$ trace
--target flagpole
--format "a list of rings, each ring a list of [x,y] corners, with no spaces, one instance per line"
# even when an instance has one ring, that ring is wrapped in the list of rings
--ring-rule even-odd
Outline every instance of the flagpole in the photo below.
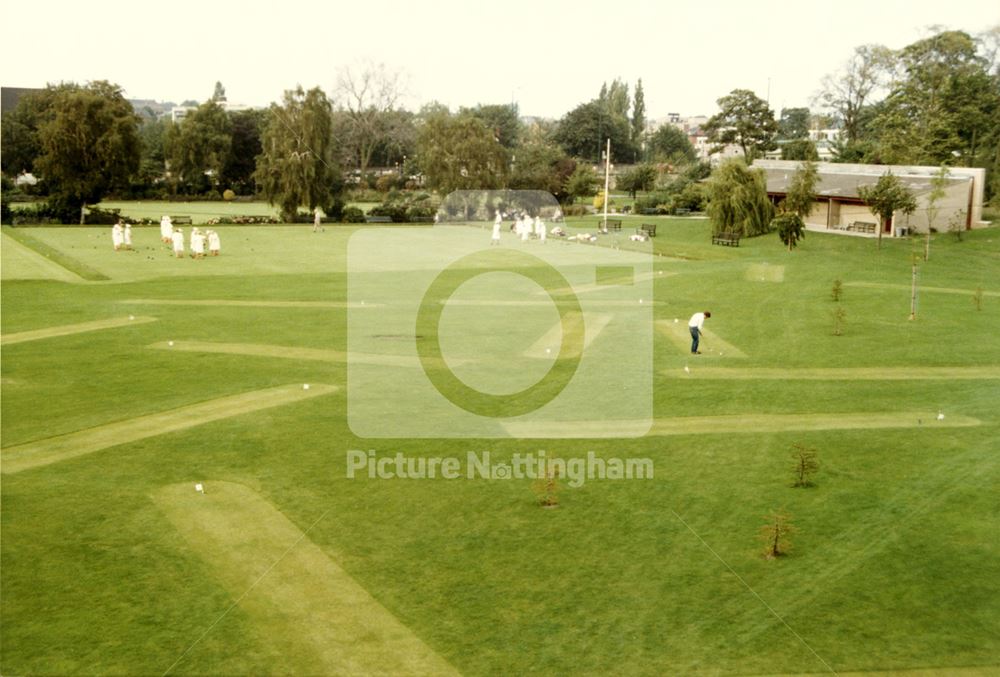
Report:
[[[610,200],[609,191],[610,159],[610,139],[608,137],[606,147],[606,157],[605,180],[604,193],[603,216],[603,223],[602,230],[607,233],[608,211],[608,204]]]

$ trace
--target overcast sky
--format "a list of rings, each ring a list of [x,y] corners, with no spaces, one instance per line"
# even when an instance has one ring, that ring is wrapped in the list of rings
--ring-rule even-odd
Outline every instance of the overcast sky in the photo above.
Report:
[[[642,78],[648,116],[714,114],[716,99],[736,88],[747,88],[770,100],[773,109],[808,105],[824,74],[837,70],[857,45],[875,42],[897,49],[930,34],[932,25],[978,33],[1000,23],[998,0],[836,0],[705,0],[681,4],[667,0],[619,2],[521,0],[479,1],[352,0],[348,2],[172,0],[161,2],[53,0],[3,0],[2,85],[40,88],[49,82],[107,79],[122,86],[128,97],[163,100],[208,99],[217,80],[224,84],[230,102],[264,106],[297,84],[333,91],[339,69],[369,59],[403,72],[408,80],[406,106],[412,109],[434,99],[450,106],[518,102],[522,114],[557,118],[598,93],[601,83],[619,77],[631,84]]]

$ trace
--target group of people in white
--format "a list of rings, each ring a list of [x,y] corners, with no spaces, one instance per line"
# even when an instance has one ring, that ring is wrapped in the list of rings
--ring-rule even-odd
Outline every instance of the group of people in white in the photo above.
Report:
[[[189,242],[192,257],[197,259],[205,257],[207,245],[208,254],[212,256],[219,256],[221,249],[221,241],[218,233],[211,229],[203,231],[196,227],[192,227]],[[175,258],[183,258],[185,254],[185,241],[182,229],[174,227],[169,216],[164,215],[160,221],[161,240],[165,243],[171,245]]]
[[[112,238],[114,250],[119,251],[123,249],[132,250],[131,224],[119,220],[112,228]]]
[[[524,212],[518,214],[510,229],[519,237],[522,242],[526,242],[533,237],[539,239],[544,245],[547,239],[548,231],[546,225],[539,216],[532,217]],[[491,245],[499,245],[503,219],[503,215],[500,210],[497,210],[492,230]]]

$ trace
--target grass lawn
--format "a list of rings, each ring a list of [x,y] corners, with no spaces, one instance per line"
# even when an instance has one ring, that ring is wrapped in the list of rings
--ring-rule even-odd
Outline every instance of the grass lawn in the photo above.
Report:
[[[910,260],[923,241],[870,239],[811,233],[789,254],[774,235],[746,240],[737,248],[711,246],[707,219],[641,217],[659,226],[654,243],[653,425],[648,436],[626,439],[358,439],[348,425],[348,359],[386,360],[398,347],[392,336],[375,336],[362,355],[348,356],[347,244],[355,226],[221,227],[222,257],[173,259],[152,228],[134,228],[135,252],[113,252],[108,228],[24,228],[2,233],[2,378],[0,671],[4,674],[341,674],[355,672],[446,674],[781,674],[939,670],[941,674],[995,674],[1000,667],[1000,281],[1000,230],[934,237],[930,261],[919,266],[918,317],[909,322]],[[653,479],[560,484],[558,509],[544,510],[529,479],[347,479],[348,450],[431,459],[489,451],[495,463],[542,449],[551,457],[651,458]],[[766,561],[757,535],[766,514],[784,509],[797,528],[789,556]],[[792,489],[792,444],[815,448],[821,465],[814,487]],[[683,322],[704,308],[713,311],[701,356],[688,355]],[[176,203],[115,203],[130,215],[192,214]],[[844,332],[833,335],[831,284],[843,281]],[[195,208],[251,215],[250,204],[190,203]],[[626,250],[635,219],[626,221],[616,243]],[[593,230],[592,218],[570,220],[569,231]],[[488,240],[488,232],[469,229],[459,236]],[[386,388],[407,388],[408,370]],[[390,304],[364,312],[394,313]],[[610,388],[593,397],[617,398]]]

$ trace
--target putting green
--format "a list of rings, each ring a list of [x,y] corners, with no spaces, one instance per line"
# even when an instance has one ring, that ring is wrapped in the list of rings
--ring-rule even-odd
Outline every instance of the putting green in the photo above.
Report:
[[[411,356],[394,354],[352,353],[327,349],[318,349],[266,344],[184,341],[173,341],[150,344],[147,348],[173,351],[213,353],[314,361],[333,363],[345,363],[349,361],[357,363],[397,367],[422,368],[416,354]],[[468,360],[448,360],[451,365],[466,364]]]
[[[745,279],[749,281],[783,282],[784,278],[785,266],[781,265],[772,265],[764,263],[762,264],[751,264],[747,269],[745,273]]]
[[[75,324],[57,326],[3,335],[0,339],[0,344],[6,345],[55,337],[120,327],[157,321],[156,317],[136,316],[131,319],[127,317],[93,321]]]
[[[153,499],[195,553],[207,563],[241,610],[253,620],[261,641],[273,643],[282,654],[296,657],[297,671],[316,674],[397,674],[458,675],[457,671],[396,618],[275,507],[246,486],[227,482],[205,482],[203,494],[196,491],[193,482],[167,486],[153,494]],[[211,626],[195,639],[195,644],[211,630]],[[183,656],[167,672],[183,662]]]
[[[866,288],[900,290],[909,292],[912,289],[910,285],[886,283],[862,282],[846,282],[843,286]],[[968,295],[970,296],[974,294],[976,290],[947,287],[935,287],[919,286],[917,291],[922,292]],[[982,292],[983,296],[992,297],[1000,297],[1000,292],[983,290]]]
[[[876,413],[774,414],[747,414],[716,416],[661,418],[653,420],[647,436],[662,436],[704,434],[765,433],[795,431],[910,428],[925,427],[929,429],[978,426],[982,423],[977,419],[959,415],[948,415],[942,420],[937,420],[937,412],[882,412]],[[643,421],[611,421],[589,420],[576,421],[505,422],[504,427],[511,437],[521,438],[544,437],[584,438],[626,437],[625,431],[634,431],[642,426]]]
[[[121,301],[117,303],[135,305],[154,305],[228,307],[248,307],[259,308],[263,307],[278,308],[333,308],[338,309],[349,308],[354,309],[379,307],[377,304],[369,304],[327,301],[285,301],[263,300],[238,300],[158,299],[130,299]]]
[[[334,392],[339,387],[312,383],[309,390],[304,390],[302,384],[293,384],[232,395],[171,410],[107,424],[75,432],[1,449],[2,473],[10,474],[84,455],[108,448],[234,416],[240,415]]]
[[[784,369],[780,368],[736,368],[692,367],[688,373],[681,369],[663,370],[661,373],[669,377],[706,379],[731,380],[989,380],[1000,379],[1000,366],[958,367],[914,367],[809,368]]]
[[[701,341],[704,354],[698,358],[728,357],[745,358],[748,356],[730,343],[722,339],[708,328],[702,331]],[[655,324],[657,329],[671,340],[677,348],[686,354],[690,354],[691,336],[686,320],[680,319],[676,322],[669,320],[657,320]]]
[[[0,248],[0,256],[2,260],[0,267],[0,277],[5,280],[25,280],[48,279],[67,282],[83,282],[82,278],[53,261],[43,256],[4,233],[0,237],[2,244]]]

